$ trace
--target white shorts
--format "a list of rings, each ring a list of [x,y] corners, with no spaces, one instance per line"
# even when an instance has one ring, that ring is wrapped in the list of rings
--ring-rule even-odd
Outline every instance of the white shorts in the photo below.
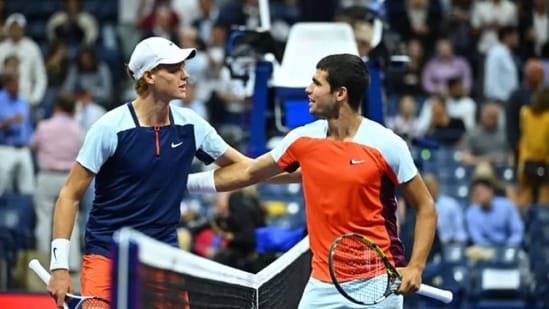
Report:
[[[384,300],[378,304],[368,306],[356,304],[350,301],[338,292],[334,284],[318,280],[311,277],[306,286],[301,300],[297,309],[355,309],[403,309],[403,296],[401,295],[392,294]]]

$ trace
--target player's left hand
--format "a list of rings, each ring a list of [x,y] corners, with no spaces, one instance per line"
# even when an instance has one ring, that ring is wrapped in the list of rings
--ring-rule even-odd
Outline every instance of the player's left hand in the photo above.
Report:
[[[406,267],[400,268],[397,269],[401,276],[401,283],[399,288],[397,291],[398,294],[407,294],[415,292],[420,288],[421,282],[422,270],[416,267],[410,266]]]

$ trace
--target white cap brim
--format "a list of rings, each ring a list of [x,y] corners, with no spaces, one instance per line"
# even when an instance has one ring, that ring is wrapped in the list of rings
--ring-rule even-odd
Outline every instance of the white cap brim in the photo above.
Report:
[[[137,44],[130,58],[128,65],[129,69],[132,71],[134,79],[138,79],[142,77],[145,71],[153,69],[161,64],[176,64],[193,58],[196,54],[196,49],[192,48],[180,48],[172,42],[166,39],[159,37],[152,37],[144,40]]]

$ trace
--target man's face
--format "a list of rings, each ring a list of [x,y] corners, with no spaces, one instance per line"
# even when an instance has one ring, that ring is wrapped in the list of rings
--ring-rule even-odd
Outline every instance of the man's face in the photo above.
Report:
[[[18,78],[12,78],[6,82],[5,87],[6,90],[10,95],[15,96],[18,94],[19,90],[19,83]]]
[[[9,27],[8,32],[8,36],[14,41],[19,41],[24,35],[24,29],[20,25],[16,23],[12,23]]]
[[[166,101],[174,99],[186,99],[187,87],[187,81],[189,76],[184,67],[184,62],[180,63],[174,64],[162,64],[157,67],[158,69],[152,73],[152,77],[154,80],[153,91],[157,92],[160,96],[166,98]]]
[[[493,105],[487,105],[482,109],[480,117],[480,121],[483,127],[487,129],[492,130],[497,129],[498,125],[499,114],[499,110],[497,106]]]
[[[451,44],[449,40],[446,40],[442,39],[437,42],[437,51],[438,57],[445,59],[449,58],[453,56],[453,49]]]
[[[317,69],[313,77],[310,85],[305,89],[309,99],[309,112],[313,115],[319,118],[326,118],[332,115],[336,112],[335,93],[332,92],[329,84],[327,80],[328,73],[325,71]]]
[[[483,206],[490,205],[492,199],[494,194],[494,189],[489,185],[482,183],[478,183],[473,186],[472,191],[472,202],[475,203],[479,204]]]

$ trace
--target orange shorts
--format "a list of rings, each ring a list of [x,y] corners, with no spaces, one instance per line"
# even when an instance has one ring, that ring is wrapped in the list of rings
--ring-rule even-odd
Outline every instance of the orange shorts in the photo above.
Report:
[[[108,300],[111,300],[111,276],[112,260],[102,255],[88,254],[83,257],[81,277],[81,294],[87,296],[94,296]],[[149,304],[151,308],[171,308],[179,306],[183,304],[185,309],[189,309],[188,300],[189,302],[188,293],[184,290],[175,292],[175,298],[171,300],[166,300],[165,294],[170,293],[164,283],[170,279],[170,274],[163,271],[156,271],[152,270],[150,273],[146,273],[145,277],[150,277],[152,282],[148,287],[149,293],[156,294],[156,300]]]
[[[112,263],[111,259],[101,255],[91,254],[83,255],[83,259],[81,275],[81,294],[87,296],[94,296],[109,300],[111,299],[111,271]]]

